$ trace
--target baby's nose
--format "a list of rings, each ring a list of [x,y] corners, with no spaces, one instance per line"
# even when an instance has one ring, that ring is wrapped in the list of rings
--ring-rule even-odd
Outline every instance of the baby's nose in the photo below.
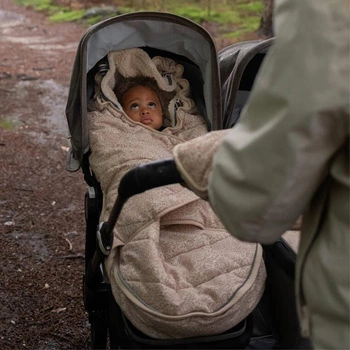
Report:
[[[141,113],[142,115],[147,114],[149,114],[149,111],[147,107],[144,107],[141,111]]]

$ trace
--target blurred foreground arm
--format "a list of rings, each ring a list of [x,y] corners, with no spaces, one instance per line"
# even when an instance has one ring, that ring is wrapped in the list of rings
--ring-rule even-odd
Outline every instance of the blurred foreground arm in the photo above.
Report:
[[[214,210],[231,233],[241,239],[266,243],[271,243],[292,226],[328,175],[334,173],[339,165],[336,155],[347,147],[349,132],[349,41],[348,2],[343,0],[324,0],[292,1],[280,0],[275,3],[275,26],[277,38],[264,62],[247,105],[243,112],[240,120],[232,130],[213,133],[175,147],[174,154],[177,166],[188,186],[203,198],[208,198]]]

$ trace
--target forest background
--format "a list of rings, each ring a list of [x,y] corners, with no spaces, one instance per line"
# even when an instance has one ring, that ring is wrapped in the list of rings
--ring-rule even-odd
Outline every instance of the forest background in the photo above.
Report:
[[[16,0],[19,4],[46,12],[50,20],[56,22],[75,21],[87,26],[94,24],[102,20],[113,16],[136,11],[157,11],[173,13],[190,19],[206,28],[215,39],[219,42],[219,46],[225,46],[232,43],[262,38],[263,39],[269,38],[273,36],[272,22],[273,10],[273,0],[156,0]]]

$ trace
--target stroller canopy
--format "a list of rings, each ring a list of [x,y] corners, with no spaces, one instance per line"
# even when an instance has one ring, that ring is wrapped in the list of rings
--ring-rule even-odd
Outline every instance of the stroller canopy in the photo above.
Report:
[[[195,65],[196,69],[191,68],[187,70],[199,72],[195,79],[195,90],[198,86],[202,91],[196,93],[202,96],[203,103],[198,106],[201,113],[206,120],[210,130],[222,129],[221,110],[220,79],[216,47],[210,34],[201,26],[183,17],[168,13],[152,12],[139,12],[119,16],[103,21],[89,28],[80,40],[76,55],[71,78],[70,87],[66,108],[66,114],[70,136],[71,144],[67,160],[67,170],[74,171],[79,170],[84,153],[89,151],[87,112],[88,102],[93,95],[93,84],[94,66],[111,51],[119,50],[137,47],[152,49],[181,57]]]
[[[262,63],[268,51],[273,44],[275,39],[271,38],[264,40],[256,40],[237,43],[224,48],[218,54],[218,58],[220,70],[221,89],[222,97],[222,104],[223,110],[222,117],[223,129],[232,128],[238,120],[241,111],[249,96]]]

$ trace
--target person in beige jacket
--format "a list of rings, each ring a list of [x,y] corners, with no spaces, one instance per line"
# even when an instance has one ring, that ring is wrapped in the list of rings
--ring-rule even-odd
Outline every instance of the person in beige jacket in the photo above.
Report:
[[[233,129],[213,132],[175,147],[173,153],[176,164],[188,187],[201,197],[206,198],[231,234],[243,240],[265,243],[272,243],[291,227],[302,213],[303,219],[296,274],[297,302],[303,335],[311,338],[315,349],[349,349],[349,301],[350,297],[349,280],[349,112],[350,59],[349,2],[345,0],[307,0],[300,1],[276,0],[274,21],[276,40],[269,52],[257,77],[253,91],[239,121]]]

